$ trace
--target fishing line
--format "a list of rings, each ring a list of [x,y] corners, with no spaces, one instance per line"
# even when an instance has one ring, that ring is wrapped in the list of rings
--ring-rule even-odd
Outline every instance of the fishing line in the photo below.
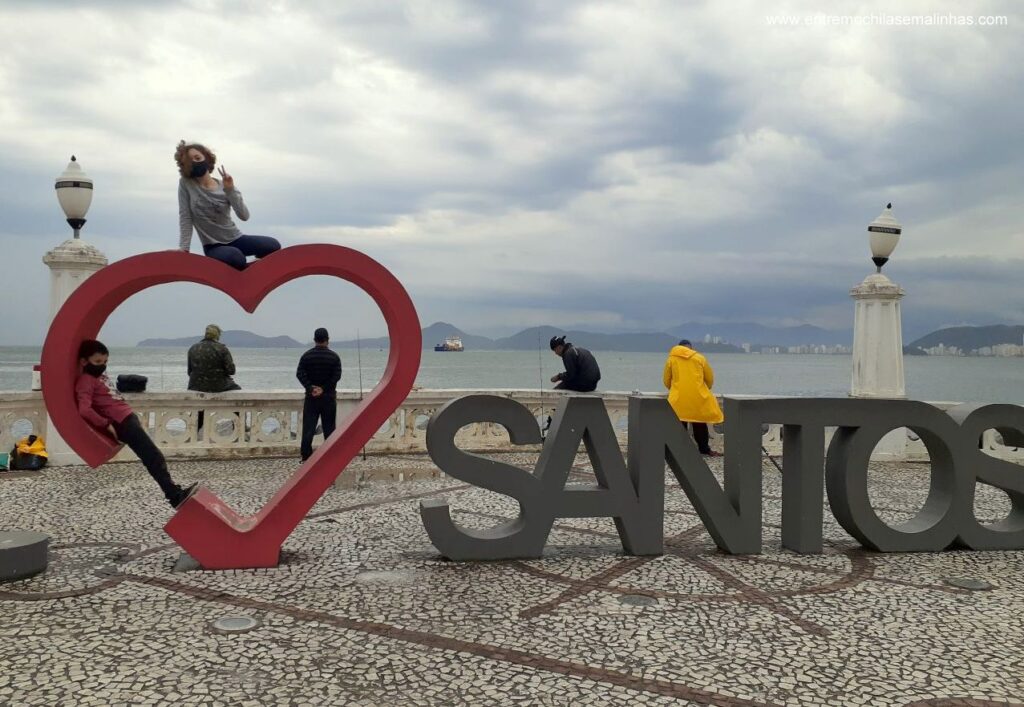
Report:
[[[357,327],[357,364],[358,372],[359,394],[360,403],[363,399],[363,379],[361,363],[361,339],[359,330]],[[362,458],[365,462],[367,457],[365,444],[362,448]]]
[[[539,419],[544,417],[544,412],[543,395],[544,391],[543,370],[542,359],[541,336],[538,330],[537,339],[538,361],[539,402]],[[547,427],[543,427],[541,430],[542,439],[544,439]],[[538,425],[540,421],[538,418]]]

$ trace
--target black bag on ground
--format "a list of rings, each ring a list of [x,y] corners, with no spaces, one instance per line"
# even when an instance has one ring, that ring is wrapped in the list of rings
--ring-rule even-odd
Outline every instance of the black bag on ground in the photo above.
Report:
[[[123,374],[117,376],[116,383],[116,388],[118,392],[145,392],[148,379],[146,376],[131,374]]]
[[[43,439],[35,435],[31,435],[19,441],[11,452],[9,466],[12,471],[36,471],[41,469],[47,464],[48,458]]]

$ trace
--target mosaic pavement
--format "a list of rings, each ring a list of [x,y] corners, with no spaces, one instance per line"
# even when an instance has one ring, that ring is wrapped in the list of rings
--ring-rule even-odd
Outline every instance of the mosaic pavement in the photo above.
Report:
[[[765,554],[731,557],[717,551],[672,476],[666,479],[666,555],[656,558],[624,557],[610,519],[560,520],[541,560],[468,564],[444,562],[431,547],[418,517],[418,498],[446,495],[463,525],[487,526],[509,517],[516,507],[506,498],[444,478],[419,478],[430,465],[423,456],[358,459],[346,473],[365,478],[402,476],[406,481],[374,480],[330,491],[286,543],[283,564],[276,569],[218,572],[174,571],[181,554],[160,529],[170,513],[149,477],[135,463],[0,477],[0,516],[4,527],[44,531],[54,539],[47,574],[0,586],[0,705],[704,705],[913,705],[939,707],[1024,704],[1024,552],[884,555],[862,551],[826,513],[826,553],[803,556],[779,548],[780,483],[775,469],[765,463]],[[178,481],[202,480],[240,511],[256,510],[296,465],[291,459],[176,464],[171,467]],[[873,503],[888,521],[906,518],[920,505],[927,486],[927,467],[878,465],[871,473]],[[978,517],[997,518],[1009,508],[1004,495],[980,492]],[[244,633],[228,633],[212,626],[217,619],[241,615],[255,617],[259,627]],[[948,583],[954,578],[982,580],[991,588],[971,591]],[[580,456],[575,477],[585,481],[590,468]],[[528,466],[527,455],[497,455]]]

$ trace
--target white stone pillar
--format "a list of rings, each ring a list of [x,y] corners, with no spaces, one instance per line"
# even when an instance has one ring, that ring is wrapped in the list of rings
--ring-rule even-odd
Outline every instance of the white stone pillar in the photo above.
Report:
[[[855,311],[851,397],[864,398],[906,398],[903,358],[900,300],[905,294],[904,290],[881,273],[873,273],[849,293],[855,301]],[[905,429],[900,428],[885,436],[876,448],[873,459],[897,459],[905,456],[907,438]]]
[[[851,396],[873,398],[902,398],[906,397],[904,376],[900,300],[905,294],[904,290],[881,273],[872,273],[859,285],[850,290],[850,295],[855,301],[855,313]]]
[[[94,273],[108,264],[107,258],[95,247],[77,238],[73,238],[66,241],[46,254],[42,260],[50,268],[51,276],[50,301],[50,323],[69,297],[82,282]],[[50,465],[58,466],[84,464],[82,460],[75,454],[60,436],[52,422],[48,416],[46,442]]]

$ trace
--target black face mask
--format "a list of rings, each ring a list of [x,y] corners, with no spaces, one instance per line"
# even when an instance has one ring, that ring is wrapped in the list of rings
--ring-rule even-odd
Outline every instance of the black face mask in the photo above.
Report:
[[[205,161],[197,162],[193,163],[191,169],[191,176],[194,178],[199,178],[205,175],[209,170],[208,163],[204,160]]]
[[[95,377],[101,376],[106,370],[106,365],[99,365],[88,363],[84,367],[84,372]]]

